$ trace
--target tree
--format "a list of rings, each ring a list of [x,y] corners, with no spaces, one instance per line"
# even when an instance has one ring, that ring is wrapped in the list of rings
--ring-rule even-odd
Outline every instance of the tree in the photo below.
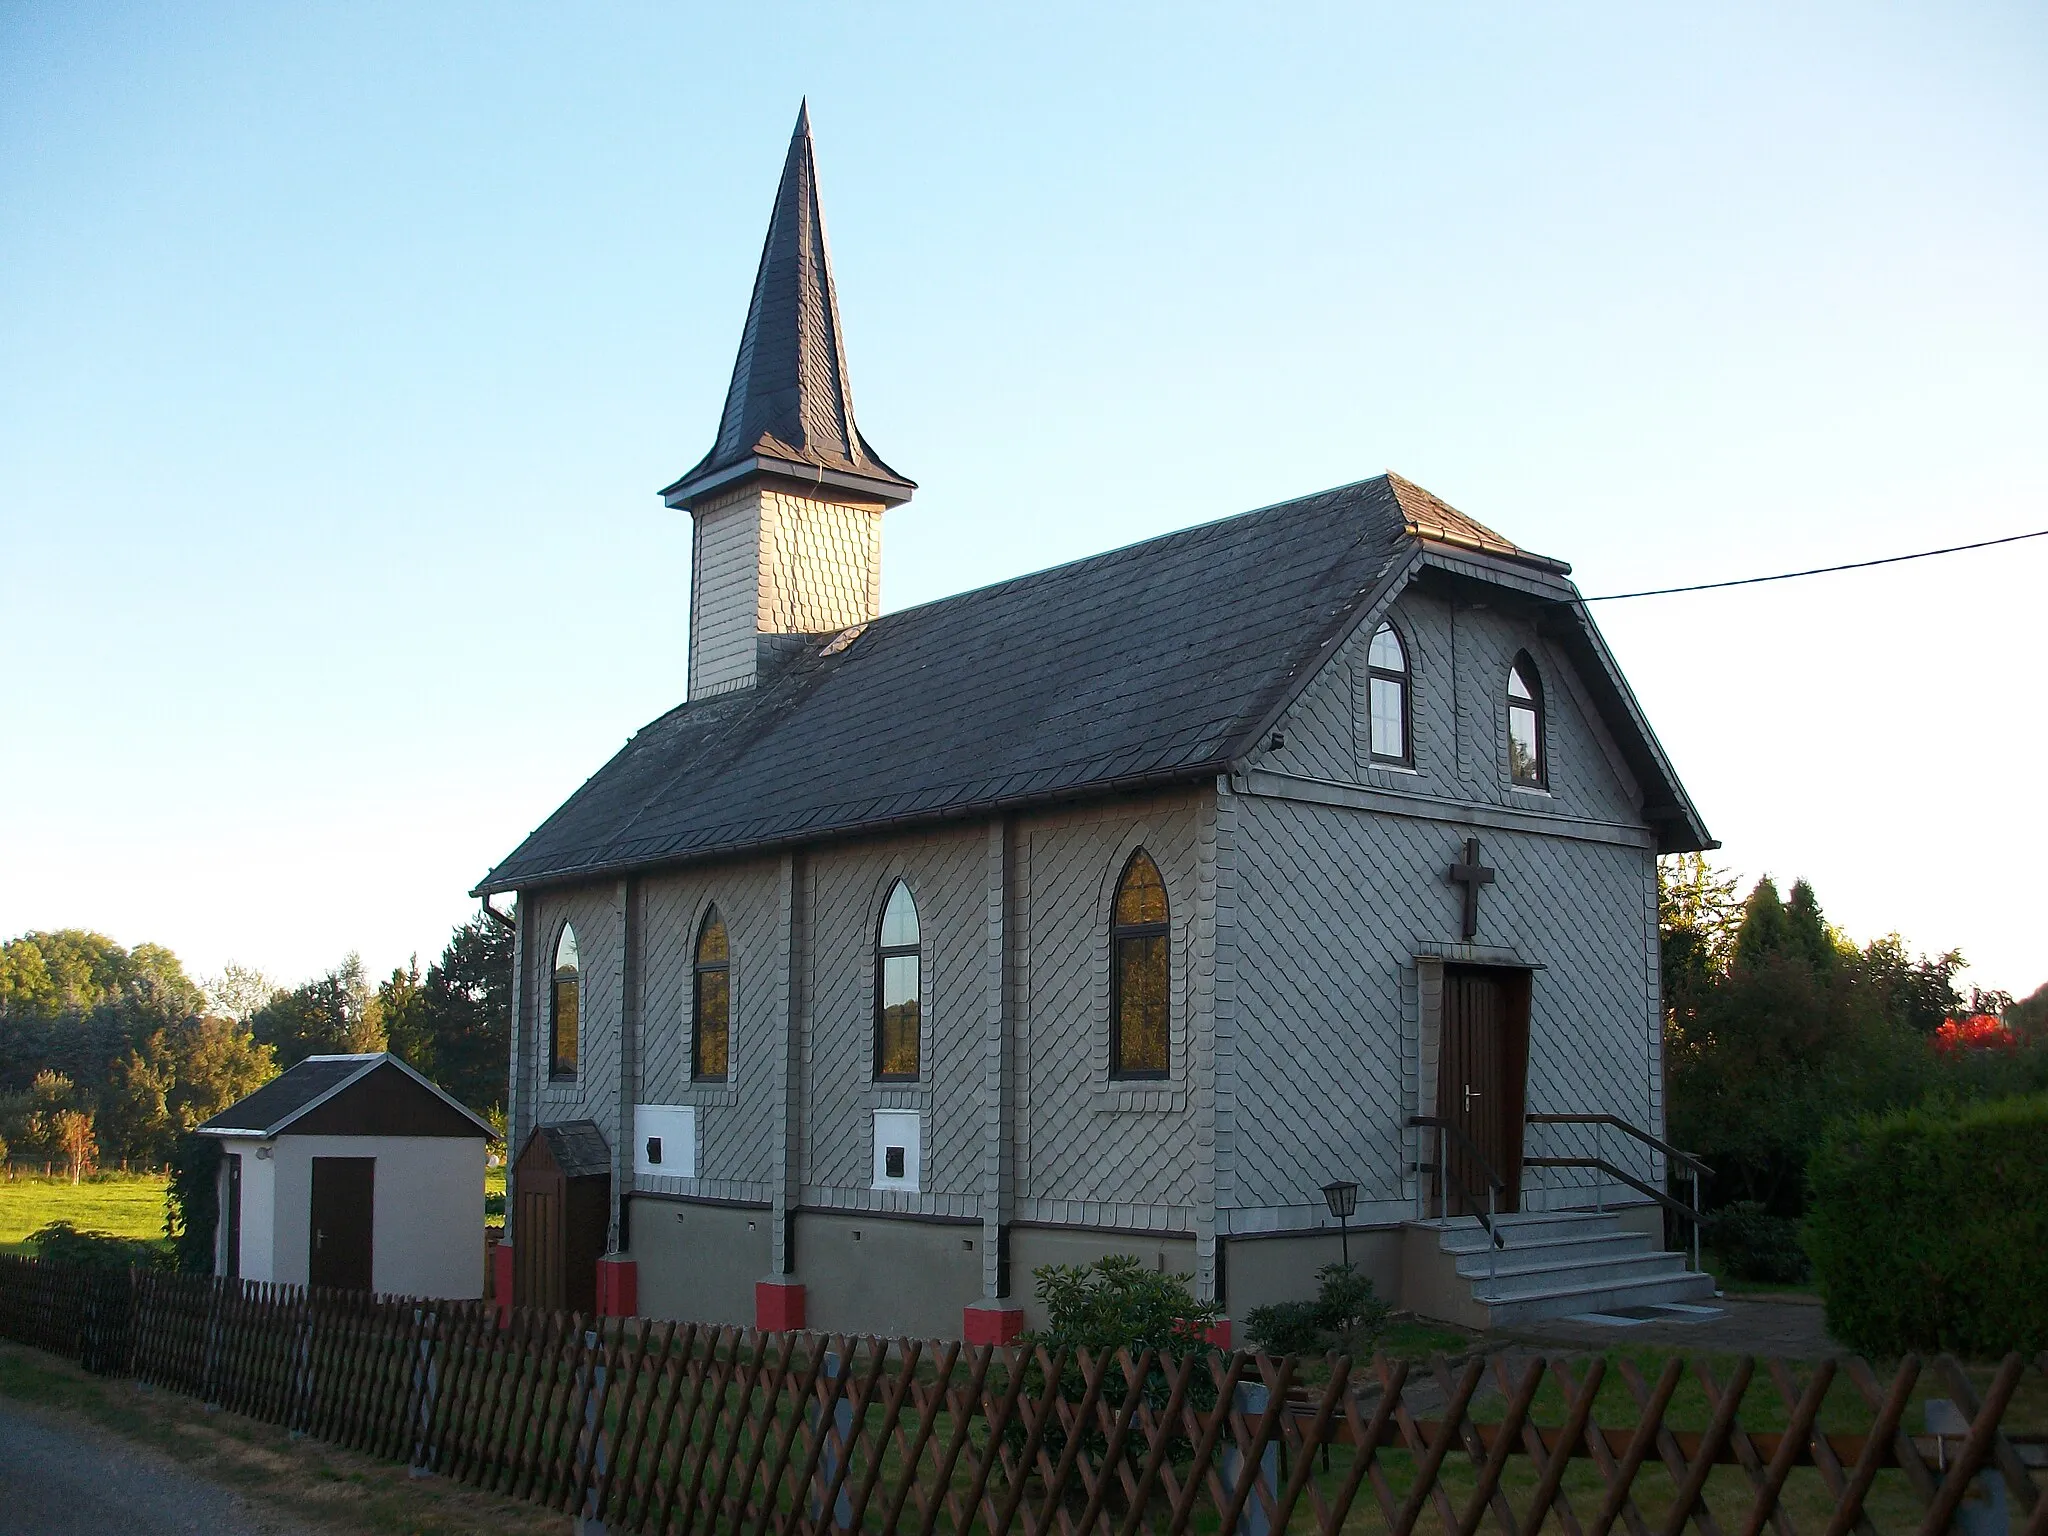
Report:
[[[505,1100],[510,1045],[513,943],[511,929],[481,915],[455,929],[440,959],[429,969],[422,990],[422,1004],[431,1036],[435,1079],[462,1102],[480,1111]]]
[[[286,990],[255,968],[229,961],[218,976],[204,980],[209,1014],[245,1024]]]
[[[1689,1019],[1727,966],[1743,911],[1734,877],[1713,867],[1702,853],[1690,853],[1660,859],[1658,866],[1660,941],[1664,998],[1668,1018],[1674,1021]]]
[[[97,1164],[98,1152],[92,1114],[72,1108],[58,1111],[53,1118],[50,1131],[51,1143],[68,1166],[72,1183],[76,1186],[84,1172],[90,1171]]]
[[[359,955],[352,951],[337,968],[280,996],[258,1011],[249,1022],[256,1041],[272,1047],[281,1065],[287,1068],[312,1055],[361,1053],[382,1050],[386,1044],[375,995],[366,980]]]
[[[430,1078],[436,1075],[436,1040],[423,989],[415,954],[404,968],[395,968],[378,989],[378,1009],[387,1039],[387,1049]]]

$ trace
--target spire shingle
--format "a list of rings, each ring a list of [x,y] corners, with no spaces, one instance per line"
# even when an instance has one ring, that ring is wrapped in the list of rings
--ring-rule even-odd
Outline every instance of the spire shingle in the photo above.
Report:
[[[818,191],[817,173],[806,102],[800,111],[783,170],[715,445],[697,465],[662,493],[667,505],[686,507],[753,474],[776,474],[863,495],[893,505],[909,499],[916,486],[874,454],[856,426],[840,317]]]

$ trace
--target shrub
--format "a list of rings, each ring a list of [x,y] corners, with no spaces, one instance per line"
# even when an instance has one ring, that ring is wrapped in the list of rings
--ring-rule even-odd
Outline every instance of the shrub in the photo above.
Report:
[[[1205,1335],[1221,1316],[1217,1303],[1195,1298],[1190,1276],[1149,1270],[1137,1256],[1111,1253],[1087,1265],[1047,1265],[1033,1269],[1035,1296],[1048,1313],[1047,1327],[1024,1334],[1023,1343],[1042,1345],[1049,1355],[1063,1348],[1069,1356],[1060,1373],[1060,1396],[1077,1403],[1085,1396],[1086,1380],[1072,1352],[1086,1349],[1095,1363],[1123,1348],[1135,1362],[1146,1348],[1173,1359],[1208,1350]],[[1192,1371],[1185,1401],[1203,1413],[1214,1406],[1218,1390],[1211,1372],[1199,1363]],[[1168,1372],[1156,1363],[1140,1382],[1140,1391],[1155,1411],[1163,1409],[1172,1393]],[[1129,1396],[1126,1376],[1111,1360],[1104,1375],[1100,1399],[1115,1411]],[[1043,1390],[1042,1368],[1034,1357],[1026,1367],[1026,1394],[1035,1396]],[[1043,1441],[1048,1454],[1058,1458],[1066,1443],[1065,1431],[1054,1424]],[[1149,1448],[1147,1436],[1134,1430],[1126,1441],[1126,1455],[1140,1460]],[[1098,1427],[1084,1429],[1083,1444],[1094,1453],[1106,1449],[1106,1438]],[[1168,1454],[1178,1462],[1193,1451],[1184,1436],[1171,1435]],[[1014,1419],[1006,1432],[1013,1447],[1023,1443],[1023,1425]]]
[[[174,1143],[166,1201],[166,1237],[173,1243],[181,1273],[212,1274],[219,1209],[217,1178],[223,1153],[217,1138],[186,1133]]]
[[[1829,1330],[1844,1344],[1881,1355],[1942,1349],[1978,1357],[2048,1348],[2048,1094],[1961,1107],[1939,1105],[1838,1123],[1819,1147],[1811,1164],[1806,1242],[1827,1308]]]
[[[1800,1243],[1798,1222],[1772,1213],[1758,1201],[1737,1201],[1713,1213],[1707,1224],[1706,1242],[1722,1260],[1730,1276],[1743,1280],[1783,1284],[1803,1283],[1811,1278],[1811,1264]]]
[[[1385,1328],[1391,1308],[1377,1296],[1371,1280],[1350,1266],[1335,1262],[1318,1270],[1319,1294],[1315,1301],[1290,1301],[1252,1309],[1246,1316],[1247,1337],[1258,1352],[1275,1355],[1306,1355],[1326,1352],[1333,1348],[1359,1359],[1370,1352]]]
[[[38,1230],[29,1237],[40,1259],[52,1263],[97,1270],[125,1270],[133,1268],[167,1271],[175,1268],[175,1254],[169,1241],[125,1238],[103,1232],[79,1230],[67,1221],[56,1221]]]

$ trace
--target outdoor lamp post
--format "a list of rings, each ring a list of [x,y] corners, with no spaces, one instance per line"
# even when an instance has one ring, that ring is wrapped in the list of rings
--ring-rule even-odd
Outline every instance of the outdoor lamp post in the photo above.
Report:
[[[1331,1214],[1339,1220],[1343,1263],[1348,1269],[1348,1219],[1356,1210],[1358,1186],[1355,1182],[1334,1181],[1323,1185],[1322,1191]]]

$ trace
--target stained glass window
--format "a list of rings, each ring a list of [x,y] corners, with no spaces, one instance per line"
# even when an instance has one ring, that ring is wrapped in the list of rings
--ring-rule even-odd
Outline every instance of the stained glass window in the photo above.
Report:
[[[1119,881],[1114,906],[1111,939],[1111,1072],[1118,1078],[1164,1078],[1170,1072],[1170,971],[1168,902],[1164,884],[1154,861],[1142,848],[1132,854]]]
[[[692,1076],[700,1080],[722,1081],[728,1077],[730,1033],[730,981],[728,938],[722,918],[715,905],[705,916],[699,930],[694,959],[693,1004]]]
[[[878,936],[876,974],[875,1077],[881,1080],[912,1081],[920,1077],[921,1018],[920,931],[915,903],[906,885],[898,880],[885,903]]]

